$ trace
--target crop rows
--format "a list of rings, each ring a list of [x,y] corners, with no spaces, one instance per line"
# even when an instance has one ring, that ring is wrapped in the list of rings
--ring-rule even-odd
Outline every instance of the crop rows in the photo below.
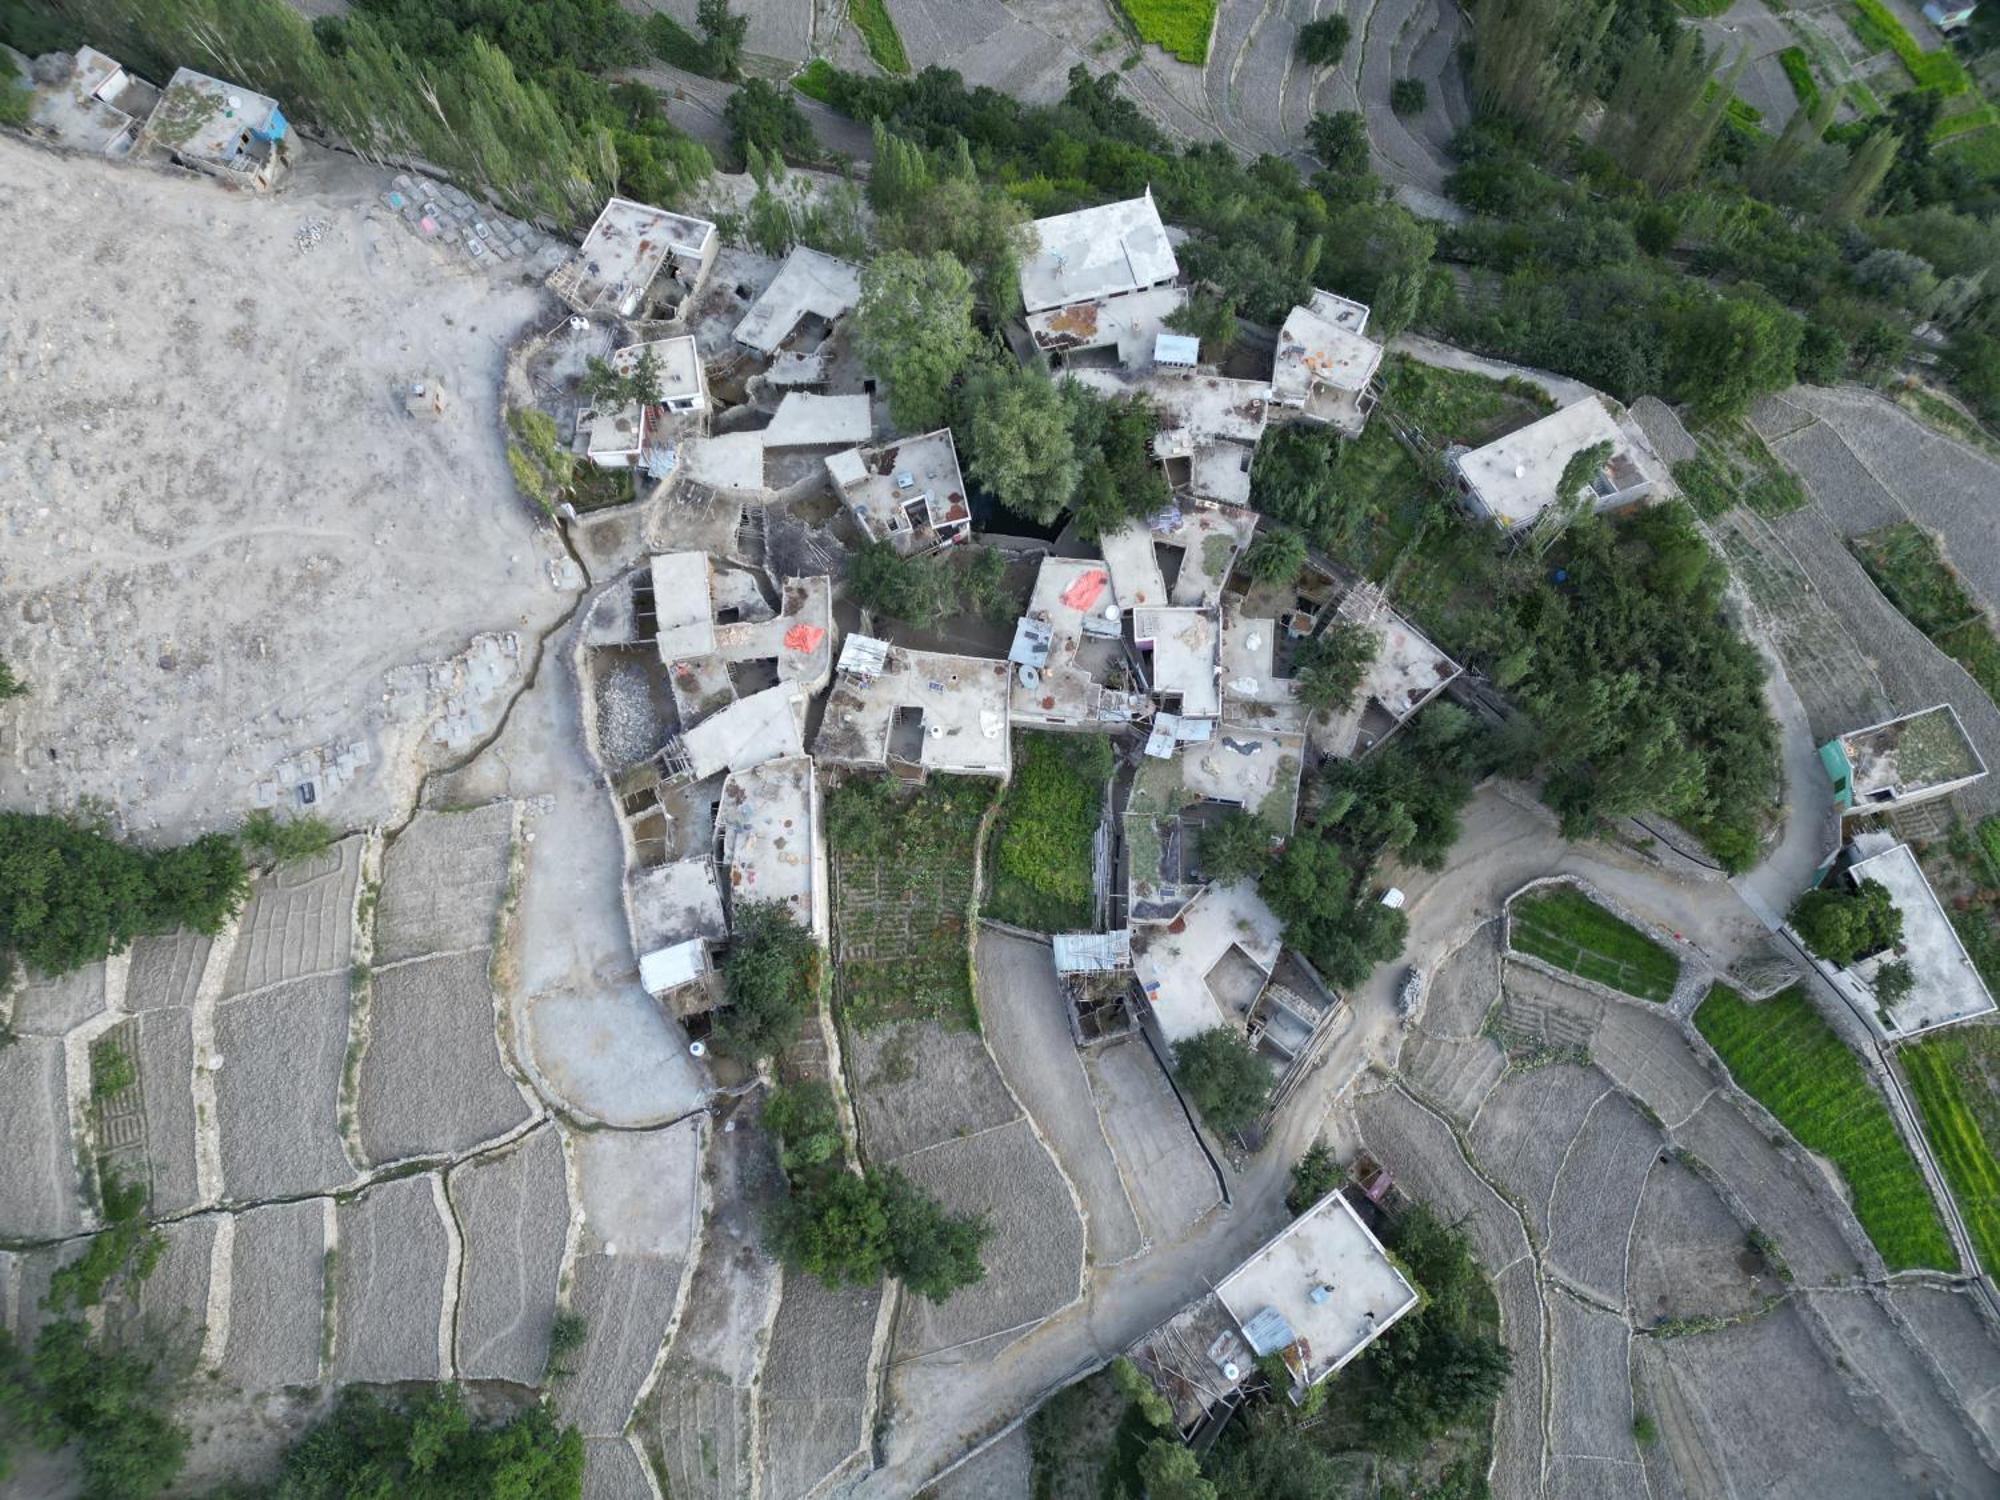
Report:
[[[1575,890],[1562,887],[1518,901],[1512,909],[1510,946],[1585,979],[1600,983],[1641,999],[1663,1002],[1672,995],[1679,974],[1677,960],[1655,941]]]
[[[1932,1038],[1905,1048],[1898,1054],[1916,1096],[1925,1131],[1968,1228],[1981,1263],[1989,1273],[2000,1271],[2000,1170],[1989,1129],[1996,1101],[1978,1054],[1991,1048],[1989,1029]]]
[[[1804,1147],[1830,1160],[1848,1186],[1855,1215],[1891,1271],[1917,1267],[1956,1270],[1959,1263],[1917,1164],[1859,1059],[1818,1013],[1801,989],[1794,987],[1769,1000],[1752,1004],[1724,985],[1716,985],[1694,1013],[1696,1027],[1724,1061],[1738,1085],[1765,1107]]]

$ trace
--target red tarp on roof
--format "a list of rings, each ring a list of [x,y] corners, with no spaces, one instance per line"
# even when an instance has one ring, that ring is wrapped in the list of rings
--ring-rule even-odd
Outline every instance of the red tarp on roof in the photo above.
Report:
[[[1093,569],[1079,576],[1060,597],[1065,606],[1082,611],[1087,611],[1093,607],[1108,583],[1108,573],[1101,569]]]
[[[783,638],[784,647],[793,652],[806,653],[814,651],[825,637],[826,632],[824,628],[800,623],[788,630]]]

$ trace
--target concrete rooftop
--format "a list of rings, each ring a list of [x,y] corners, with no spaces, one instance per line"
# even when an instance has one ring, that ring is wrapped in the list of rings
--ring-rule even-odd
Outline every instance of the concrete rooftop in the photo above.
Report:
[[[728,932],[713,863],[705,854],[633,871],[627,882],[635,951],[644,954],[697,938],[720,942]]]
[[[813,314],[830,324],[851,310],[860,300],[860,267],[801,245],[790,251],[776,277],[753,302],[733,332],[735,340],[765,355],[774,354],[804,318]]]
[[[1022,261],[1020,283],[1025,311],[1031,314],[1055,307],[1131,291],[1174,280],[1179,266],[1149,189],[1142,197],[1087,208],[1033,222],[1034,250]]]
[[[635,310],[669,255],[701,256],[716,232],[714,224],[621,197],[610,198],[570,263],[552,276],[552,284],[574,280],[574,287],[563,295],[570,305],[580,312],[613,311],[626,316]]]
[[[1123,295],[1094,298],[1032,314],[1025,321],[1039,351],[1052,355],[1071,355],[1112,346],[1121,365],[1136,368],[1151,364],[1157,338],[1167,330],[1167,319],[1188,303],[1188,293],[1184,287],[1152,287]]]
[[[1356,584],[1334,609],[1336,619],[1365,624],[1376,633],[1377,651],[1357,691],[1353,706],[1343,713],[1326,716],[1316,733],[1316,741],[1332,754],[1347,756],[1367,747],[1361,743],[1370,716],[1384,716],[1383,732],[1405,721],[1454,679],[1462,669],[1389,606],[1378,586],[1365,580]]]
[[[798,923],[823,943],[828,938],[828,894],[826,889],[825,852],[819,833],[818,796],[812,760],[804,756],[776,759],[731,775],[724,782],[716,819],[732,901],[771,901],[784,903]]]
[[[696,780],[726,771],[741,771],[781,757],[802,756],[806,693],[797,686],[782,683],[730,703],[682,734],[682,741]]]
[[[1282,946],[1282,924],[1258,894],[1254,879],[1209,887],[1193,899],[1171,926],[1149,925],[1134,930],[1134,968],[1166,1040],[1171,1043],[1224,1024],[1242,1031],[1247,1011],[1237,1012],[1209,986],[1210,972],[1226,973],[1240,962],[1223,963],[1233,949],[1266,974],[1276,965]]]
[[[1009,664],[1003,661],[892,648],[886,652],[882,671],[870,676],[841,672],[829,697],[814,748],[815,756],[828,763],[881,767],[893,762],[934,771],[1007,776],[1011,768],[1009,741]]]
[[[225,166],[235,163],[245,151],[244,136],[275,129],[282,135],[285,124],[277,101],[240,86],[184,67],[174,74],[147,124],[147,137],[187,157]]]
[[[1599,397],[1591,396],[1561,409],[1491,443],[1459,456],[1458,468],[1483,505],[1502,525],[1517,526],[1534,520],[1553,500],[1564,469],[1573,455],[1602,441],[1612,444],[1613,464],[1633,447]]]
[[[1141,695],[1108,689],[1102,679],[1122,657],[1120,615],[1105,564],[1096,560],[1049,557],[1042,559],[1028,608],[1017,629],[1017,642],[1025,643],[1016,655],[1011,694],[1011,716],[1018,723],[1042,724],[1125,723],[1136,717],[1145,702]]]
[[[962,474],[950,428],[834,454],[826,462],[834,486],[870,540],[888,540],[904,552],[924,552],[970,532],[970,514]]]
[[[1878,812],[1967,784],[1984,776],[1987,769],[1950,704],[1946,703],[1839,736],[1835,746],[1847,761],[1853,814]]]
[[[662,662],[668,664],[712,654],[715,650],[710,557],[701,551],[653,555],[649,563],[658,627],[657,645]]]
[[[1178,693],[1181,702],[1176,712],[1188,718],[1213,718],[1220,714],[1221,697],[1218,620],[1214,611],[1194,608],[1138,609],[1133,616],[1133,638],[1142,651],[1150,651],[1151,688],[1155,697]]]
[[[869,397],[865,395],[822,395],[793,391],[784,394],[769,425],[760,432],[765,449],[796,447],[837,447],[866,442],[874,430]]]
[[[1872,879],[1886,887],[1903,920],[1904,952],[1887,952],[1863,960],[1840,976],[1851,993],[1862,999],[1864,1012],[1891,1038],[1907,1036],[1994,1011],[1995,1003],[1908,845],[1897,844],[1886,851],[1854,863],[1848,871],[1856,882]],[[1909,963],[1916,983],[1907,995],[1891,1009],[1886,1023],[1875,1013],[1879,1005],[1871,986],[1882,965],[1900,958]]]
[[[1261,815],[1279,834],[1290,832],[1296,817],[1299,787],[1304,762],[1305,740],[1302,732],[1224,723],[1209,740],[1187,744],[1180,752],[1183,787],[1206,799],[1240,805],[1248,812]]]

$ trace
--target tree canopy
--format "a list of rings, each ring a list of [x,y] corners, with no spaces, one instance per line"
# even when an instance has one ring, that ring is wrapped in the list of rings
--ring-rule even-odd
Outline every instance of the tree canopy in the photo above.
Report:
[[[1272,1071],[1234,1028],[1219,1026],[1175,1042],[1173,1049],[1175,1074],[1211,1129],[1226,1136],[1255,1120],[1268,1105],[1273,1085]]]
[[[888,405],[897,424],[905,432],[920,433],[942,426],[951,412],[950,387],[978,346],[971,320],[972,282],[962,263],[941,251],[920,257],[901,251],[888,251],[868,263],[863,272],[861,298],[854,317],[858,350],[865,367],[888,383]]]
[[[800,1024],[816,1003],[822,954],[808,931],[798,923],[784,903],[772,901],[738,900],[733,909],[729,950],[722,967],[727,1008],[715,1027],[716,1043],[732,1055],[753,1060],[780,1052],[795,1038]]]
[[[1788,916],[1791,924],[1814,954],[1843,968],[1871,954],[1901,945],[1903,934],[1903,917],[1886,886],[1873,879],[1864,879],[1856,889],[1843,884],[1812,889],[1799,898]]]

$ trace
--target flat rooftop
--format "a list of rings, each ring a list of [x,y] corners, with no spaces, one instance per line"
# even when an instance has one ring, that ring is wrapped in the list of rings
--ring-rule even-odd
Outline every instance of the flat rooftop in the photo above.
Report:
[[[1164,576],[1154,549],[1154,536],[1145,523],[1134,520],[1103,534],[1099,542],[1110,577],[1116,604],[1126,612],[1161,607],[1171,603]]]
[[[1554,501],[1556,488],[1571,457],[1600,442],[1611,443],[1614,463],[1632,447],[1614,418],[1595,395],[1561,409],[1491,443],[1458,457],[1458,468],[1487,510],[1505,526],[1519,525],[1531,521]]]
[[[175,72],[145,128],[150,139],[187,157],[223,165],[234,164],[246,149],[245,136],[272,138],[284,134],[285,122],[277,101],[243,87],[184,67]]]
[[[1181,701],[1177,712],[1184,717],[1213,718],[1220,714],[1221,696],[1218,619],[1213,611],[1195,608],[1138,609],[1133,615],[1133,637],[1140,650],[1150,650],[1151,690],[1156,697],[1177,693]]]
[[[1257,1354],[1283,1353],[1299,1385],[1309,1387],[1343,1367],[1418,1303],[1419,1296],[1340,1192],[1334,1192],[1300,1216],[1216,1286],[1215,1292]]]
[[[1133,967],[1163,1033],[1169,1044],[1224,1024],[1241,1032],[1245,1025],[1249,1002],[1239,1011],[1212,988],[1208,978],[1213,971],[1220,982],[1234,977],[1246,961],[1267,975],[1276,964],[1282,948],[1282,924],[1258,894],[1254,879],[1207,887],[1190,902],[1171,926],[1149,925],[1133,931]]]
[[[771,422],[760,433],[764,449],[799,447],[840,447],[866,442],[874,431],[870,399],[865,395],[823,395],[789,390],[781,399]]]
[[[1362,390],[1380,367],[1384,347],[1365,336],[1368,307],[1317,289],[1310,303],[1295,307],[1282,325],[1275,354],[1271,388],[1276,400],[1304,406],[1315,390],[1323,387],[1350,393]]]
[[[827,459],[827,469],[837,491],[871,540],[889,540],[903,550],[926,550],[970,529],[970,514],[964,482],[951,430],[947,429],[835,454]]]
[[[733,331],[735,340],[765,355],[775,354],[806,316],[817,316],[830,324],[850,311],[860,300],[860,267],[801,245],[790,252],[775,278],[753,302]]]
[[[1892,1038],[1907,1036],[1995,1011],[1995,1002],[1908,845],[1898,844],[1884,852],[1854,863],[1848,871],[1856,882],[1873,879],[1885,886],[1903,919],[1904,953],[1888,952],[1863,960],[1845,973],[1866,986],[1866,1009],[1885,1035]],[[1909,962],[1915,982],[1909,993],[1889,1009],[1886,1022],[1874,1012],[1881,1008],[1872,991],[1873,980],[1883,965],[1899,958]]]
[[[1029,315],[1050,308],[1136,290],[1175,279],[1180,269],[1149,189],[1142,197],[1087,208],[1034,221],[1035,244],[1019,271],[1024,309]]]
[[[775,661],[780,682],[804,684],[815,693],[828,677],[832,660],[832,579],[819,575],[810,578],[785,580],[780,611],[768,619],[735,621],[715,626],[715,652],[726,662]]]
[[[702,367],[695,340],[690,335],[629,345],[614,352],[609,363],[620,376],[632,376],[647,353],[651,353],[658,375],[658,401],[644,407],[638,402],[599,404],[578,417],[586,426],[586,453],[592,457],[638,454],[670,433],[678,431],[665,418],[662,407],[678,411],[695,411],[705,405]]]
[[[646,954],[697,938],[718,941],[727,937],[728,930],[713,862],[703,855],[633,871],[627,882],[635,951]]]
[[[732,901],[782,901],[800,925],[825,941],[824,897],[815,805],[817,794],[812,760],[803,756],[776,759],[726,777],[716,815]]]
[[[667,664],[713,654],[716,649],[709,556],[702,552],[682,552],[653,555],[649,565],[658,629],[657,640],[661,661]]]
[[[1032,314],[1025,321],[1038,350],[1049,355],[1065,355],[1114,346],[1119,363],[1129,367],[1151,364],[1158,336],[1169,331],[1166,320],[1188,303],[1188,292],[1184,287],[1152,287],[1118,296],[1092,298]]]
[[[1142,393],[1159,413],[1160,428],[1154,439],[1154,452],[1167,466],[1170,482],[1201,497],[1239,506],[1248,500],[1251,462],[1266,425],[1271,392],[1269,383],[1161,367],[1137,377],[1112,370],[1088,368],[1072,371],[1071,376],[1097,393],[1112,397]],[[1185,474],[1176,472],[1178,465],[1185,465]]]
[[[32,123],[74,146],[119,155],[130,149],[145,119],[160,99],[160,90],[126,72],[116,60],[86,45],[75,50],[71,75],[66,80],[35,88],[31,110]]]
[[[1295,821],[1306,740],[1301,731],[1223,723],[1209,740],[1190,743],[1180,750],[1183,787],[1206,799],[1239,805],[1249,812],[1261,816],[1279,834],[1289,833]]]
[[[1106,565],[1098,560],[1043,557],[1025,616],[1017,623],[1010,711],[1015,722],[1069,724],[1130,722],[1147,706],[1143,695],[1110,689],[1104,681],[1123,657],[1121,620]]]
[[[1386,716],[1392,725],[1400,725],[1459,674],[1461,668],[1390,607],[1377,585],[1363,579],[1335,606],[1335,619],[1365,624],[1376,633],[1377,651],[1358,688],[1353,705],[1344,713],[1327,716],[1318,741],[1336,755],[1352,755],[1358,747],[1364,720],[1371,708]]]
[[[1844,758],[1848,792],[1843,803],[1856,813],[1877,811],[1976,781],[1986,774],[1986,767],[1950,704],[1945,703],[1840,736],[1821,753],[1838,780]]]
[[[820,759],[838,764],[885,766],[893,762],[935,771],[1006,776],[1011,768],[1009,741],[1009,663],[1001,661],[888,647],[882,657],[881,670],[870,675],[841,671],[828,699],[813,753]],[[868,638],[849,636],[850,645]]]
[[[551,278],[571,307],[584,313],[611,309],[625,316],[635,311],[669,255],[700,257],[717,231],[712,223],[623,198],[610,198],[570,262]]]
[[[782,683],[730,703],[682,734],[682,743],[697,781],[722,772],[745,770],[772,760],[802,755],[806,694],[797,686]]]
[[[1296,681],[1276,675],[1276,644],[1281,626],[1275,618],[1241,615],[1229,601],[1222,606],[1221,659],[1223,670],[1224,715],[1233,721],[1279,728],[1303,728],[1307,715],[1297,699]]]

